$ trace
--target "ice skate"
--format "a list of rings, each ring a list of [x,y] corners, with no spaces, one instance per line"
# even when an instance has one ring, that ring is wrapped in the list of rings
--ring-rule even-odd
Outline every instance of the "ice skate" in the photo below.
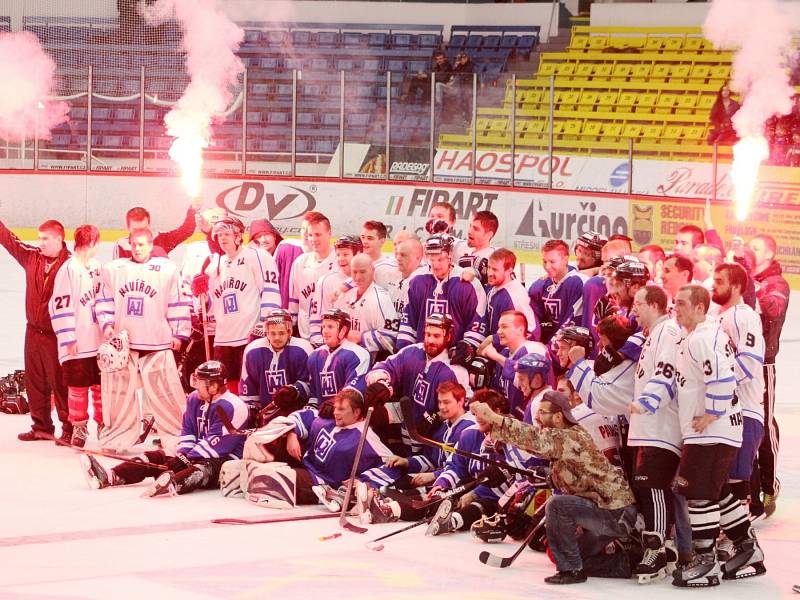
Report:
[[[73,423],[73,428],[71,440],[71,445],[75,447],[82,448],[85,446],[86,440],[88,437],[88,429],[86,421]]]
[[[452,531],[452,515],[454,511],[454,505],[450,497],[443,500],[428,527],[425,534],[427,536],[435,536]]]
[[[638,579],[638,583],[643,584],[654,582],[665,578],[667,574],[667,558],[666,549],[661,535],[655,532],[644,532],[642,535],[642,540],[645,551],[641,562],[635,567],[634,572]]]
[[[709,587],[718,586],[720,582],[720,576],[722,572],[719,564],[716,559],[715,551],[712,547],[709,551],[702,553],[698,553],[692,561],[683,567],[678,568],[674,571],[672,585],[679,587]]]
[[[371,518],[371,523],[375,524],[393,522],[399,520],[399,505],[390,499],[384,498],[376,491],[372,490],[368,507]],[[392,508],[397,508],[396,512]]]
[[[341,510],[344,498],[337,490],[335,490],[330,486],[324,484],[320,485],[312,486],[312,490],[318,498],[320,503],[324,505],[332,513],[340,512]]]
[[[101,489],[112,485],[111,480],[107,472],[93,456],[82,453],[79,457],[80,464],[88,485],[92,489]]]
[[[739,543],[734,546],[732,555],[723,566],[723,572],[722,579],[727,580],[741,579],[766,574],[766,569],[763,563],[764,558],[764,554],[758,543],[752,528],[749,529],[747,537]]]
[[[173,472],[167,471],[157,477],[154,482],[142,495],[143,498],[177,496],[177,488]]]

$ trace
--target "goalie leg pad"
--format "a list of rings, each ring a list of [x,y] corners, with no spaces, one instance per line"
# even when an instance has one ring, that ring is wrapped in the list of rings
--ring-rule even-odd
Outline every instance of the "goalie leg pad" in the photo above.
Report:
[[[169,453],[173,453],[180,435],[182,417],[186,404],[186,397],[183,391],[172,351],[166,350],[145,355],[139,362],[144,394],[143,413],[153,415],[164,449]]]
[[[99,439],[101,447],[116,451],[126,450],[134,445],[139,434],[140,420],[138,405],[135,396],[138,380],[136,352],[131,352],[131,360],[127,363],[127,367],[114,372],[101,372],[101,381],[102,395],[104,399],[102,418],[105,425]]]
[[[290,509],[296,507],[296,472],[285,463],[278,462],[266,463],[254,463],[248,463],[246,470],[247,479],[245,497],[248,501],[263,507],[283,509]]]
[[[245,491],[247,461],[243,460],[229,460],[224,463],[220,471],[219,482],[221,492],[223,496],[229,498],[244,497]]]

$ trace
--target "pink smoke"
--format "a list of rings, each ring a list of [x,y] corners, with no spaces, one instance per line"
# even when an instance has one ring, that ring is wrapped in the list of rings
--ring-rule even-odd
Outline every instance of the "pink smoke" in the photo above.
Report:
[[[202,171],[202,150],[209,145],[211,123],[216,118],[220,118],[232,99],[232,91],[245,67],[236,54],[245,33],[221,11],[216,0],[161,0],[145,13],[150,21],[156,21],[176,17],[184,32],[182,44],[186,52],[186,64],[190,82],[176,105],[165,117],[168,135],[175,138],[169,154],[180,165],[184,184],[189,194],[194,197],[199,194],[199,184]]]
[[[19,142],[25,139],[33,139],[35,135],[40,139],[50,139],[52,128],[68,120],[69,106],[64,102],[48,100],[53,88],[56,64],[45,52],[36,36],[29,32],[15,32],[13,33],[0,33],[0,79],[4,88],[0,96],[0,138],[12,142]]]
[[[703,27],[704,35],[718,47],[735,51],[732,71],[731,88],[742,95],[742,106],[733,118],[734,127],[741,138],[763,135],[765,121],[774,115],[783,115],[791,112],[791,99],[795,90],[790,86],[786,66],[790,58],[792,35],[790,27],[791,21],[776,0],[713,0]]]

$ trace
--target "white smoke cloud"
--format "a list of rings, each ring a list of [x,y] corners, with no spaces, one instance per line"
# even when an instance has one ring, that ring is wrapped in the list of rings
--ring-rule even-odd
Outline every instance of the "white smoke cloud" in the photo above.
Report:
[[[0,81],[3,87],[0,96],[0,138],[13,142],[33,139],[35,134],[40,139],[50,139],[52,128],[68,120],[69,106],[64,102],[47,100],[53,89],[56,64],[45,52],[36,36],[29,32],[15,32],[13,33],[0,33]]]
[[[731,88],[742,95],[742,107],[733,117],[734,127],[741,138],[762,135],[765,121],[776,114],[781,115],[791,112],[791,99],[795,91],[789,84],[789,78],[786,67],[790,58],[792,35],[789,18],[776,0],[713,0],[703,27],[704,35],[717,47],[735,51],[732,71]]]
[[[146,10],[145,15],[152,23],[175,17],[183,29],[182,45],[186,53],[186,68],[191,80],[175,107],[164,117],[168,135],[176,138],[170,149],[170,156],[180,164],[184,183],[192,197],[199,195],[199,183],[202,167],[202,150],[208,146],[213,119],[219,118],[231,102],[238,79],[244,69],[243,62],[235,55],[243,39],[244,32],[223,13],[216,0],[161,0]]]

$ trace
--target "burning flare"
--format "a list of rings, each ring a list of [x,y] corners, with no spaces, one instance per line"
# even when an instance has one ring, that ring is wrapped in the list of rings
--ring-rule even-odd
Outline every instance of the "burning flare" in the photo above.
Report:
[[[745,137],[735,144],[733,149],[734,158],[730,173],[734,188],[734,200],[736,217],[739,222],[744,221],[749,213],[757,183],[760,164],[770,155],[767,141],[762,135]]]

